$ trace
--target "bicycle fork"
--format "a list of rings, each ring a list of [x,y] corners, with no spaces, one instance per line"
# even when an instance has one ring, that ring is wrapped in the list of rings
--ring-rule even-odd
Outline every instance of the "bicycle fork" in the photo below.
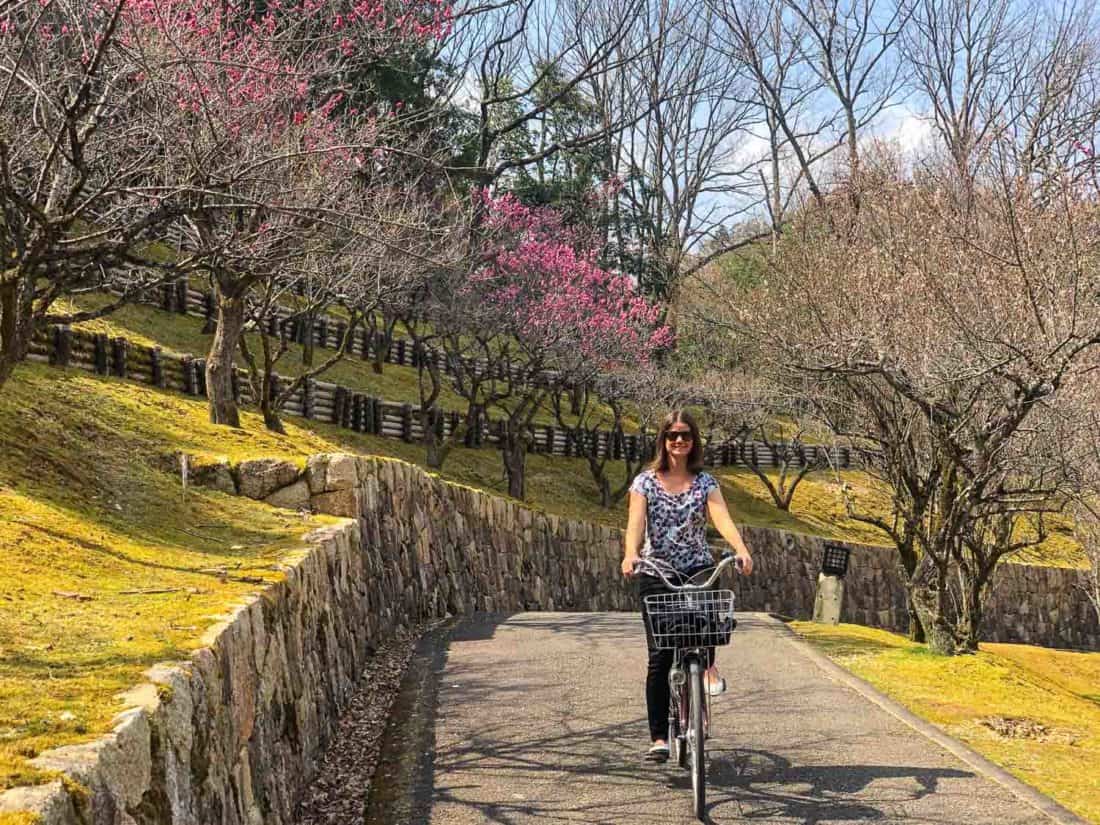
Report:
[[[687,754],[691,744],[688,738],[690,734],[690,691],[688,683],[691,661],[698,661],[700,670],[705,670],[705,657],[696,651],[690,651],[681,656],[681,652],[677,651],[668,677],[670,690],[669,747],[671,758],[681,766],[685,766]],[[709,727],[709,712],[710,696],[704,693],[703,704],[704,727]]]

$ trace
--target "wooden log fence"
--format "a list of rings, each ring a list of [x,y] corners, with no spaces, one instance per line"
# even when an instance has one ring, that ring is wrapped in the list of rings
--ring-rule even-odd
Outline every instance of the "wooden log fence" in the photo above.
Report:
[[[164,354],[159,348],[136,344],[128,340],[61,327],[50,327],[33,338],[27,360],[130,380],[191,396],[206,397],[204,359]],[[414,442],[422,440],[423,429],[418,406],[377,398],[337,384],[308,379],[286,400],[282,413],[322,421],[357,432]],[[565,429],[549,425],[533,426],[530,451],[554,456],[573,457],[583,455],[635,461],[638,457],[652,455],[652,437],[598,430],[581,434],[578,438]],[[758,442],[707,444],[704,453],[706,466],[778,466],[787,448],[783,443],[769,446]],[[848,448],[800,444],[797,462],[826,462],[841,469],[855,466],[859,460]],[[480,415],[464,436],[467,447],[497,446],[503,438],[503,421]],[[465,416],[456,411],[435,410],[430,424],[442,437],[448,437],[465,426]],[[246,372],[236,369],[232,377],[235,394],[242,405],[256,404]],[[276,389],[289,379],[276,375]]]
[[[214,331],[216,320],[216,303],[212,292],[191,287],[185,276],[139,296],[136,301],[166,310],[204,319],[203,331],[208,334]],[[268,334],[275,335],[283,328],[294,343],[305,344],[311,334],[315,346],[333,349],[339,348],[347,328],[347,322],[331,315],[319,314],[313,321],[313,329],[309,332],[306,321],[287,310],[278,312],[268,323]],[[523,368],[479,359],[468,359],[464,360],[465,368],[480,375],[492,373],[499,380],[511,379],[520,382],[528,381],[529,375]],[[402,337],[395,337],[383,360],[399,366],[416,366],[413,340]],[[365,359],[370,359],[374,346],[374,337],[369,329],[361,327],[353,332],[349,346],[348,354],[359,354]],[[452,372],[445,355],[439,348],[427,347],[425,357],[431,359],[444,372]],[[542,383],[549,383],[553,377],[553,372],[545,371],[537,378]]]

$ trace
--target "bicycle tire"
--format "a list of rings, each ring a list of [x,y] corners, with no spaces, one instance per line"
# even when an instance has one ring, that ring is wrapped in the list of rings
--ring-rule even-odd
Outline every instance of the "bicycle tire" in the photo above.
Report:
[[[703,669],[699,662],[692,661],[690,673],[689,744],[691,753],[690,765],[692,777],[693,797],[693,809],[695,817],[701,821],[705,819],[706,787],[704,740],[704,714]]]

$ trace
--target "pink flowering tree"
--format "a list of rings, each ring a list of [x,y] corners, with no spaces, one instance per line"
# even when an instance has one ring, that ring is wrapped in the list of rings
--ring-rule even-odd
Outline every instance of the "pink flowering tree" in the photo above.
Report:
[[[216,4],[195,0],[96,0],[74,4],[40,0],[0,5],[0,257],[0,384],[24,355],[32,335],[44,322],[85,320],[93,315],[53,312],[57,300],[85,289],[122,286],[123,301],[158,277],[144,274],[154,265],[173,273],[197,269],[209,274],[218,300],[218,324],[206,371],[214,422],[236,424],[238,417],[229,377],[251,288],[284,267],[302,247],[301,237],[321,224],[354,223],[361,172],[376,163],[372,151],[387,139],[379,125],[386,115],[357,107],[368,68],[446,34],[450,24],[450,7],[441,0],[276,0],[261,7],[237,0]],[[149,255],[149,245],[168,231],[181,242],[177,253]]]
[[[167,262],[149,247],[181,213],[181,202],[158,195],[164,184],[156,167],[163,152],[148,109],[138,105],[133,90],[143,82],[128,44],[135,42],[136,21],[126,0],[65,3],[40,0],[0,4],[0,387],[26,355],[32,336],[48,323],[74,323],[103,315],[164,277],[163,269],[185,270],[191,261],[185,255]],[[123,294],[118,300],[92,311],[76,312],[67,300],[84,291],[112,287]],[[162,271],[150,271],[155,262]]]
[[[165,154],[168,176],[186,207],[180,224],[186,248],[195,252],[210,277],[216,299],[217,323],[205,369],[211,421],[236,426],[240,418],[231,375],[252,298],[272,291],[261,287],[302,265],[302,256],[317,246],[308,239],[319,232],[372,234],[364,204],[370,197],[370,185],[386,155],[379,150],[393,139],[388,119],[348,104],[345,85],[367,65],[446,32],[448,8],[431,0],[396,3],[344,0],[300,0],[270,4],[259,14],[251,5],[187,2],[145,4],[136,11],[146,24],[135,47],[161,95],[155,99],[165,118],[160,128],[169,149]]]
[[[532,422],[552,393],[560,392],[563,386],[589,383],[598,373],[633,364],[647,364],[659,350],[672,346],[673,332],[660,322],[661,308],[641,295],[630,278],[599,267],[595,248],[585,239],[564,226],[555,211],[526,206],[510,195],[495,197],[481,192],[475,196],[484,200],[483,248],[487,250],[485,262],[471,277],[466,290],[495,321],[497,357],[509,363],[510,392],[492,405],[504,415],[501,450],[511,496],[522,499],[525,494],[525,457],[532,444]]]

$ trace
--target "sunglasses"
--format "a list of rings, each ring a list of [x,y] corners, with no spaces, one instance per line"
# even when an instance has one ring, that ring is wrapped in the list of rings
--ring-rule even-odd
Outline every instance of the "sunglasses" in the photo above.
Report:
[[[665,440],[669,442],[677,442],[681,441],[686,443],[693,441],[692,433],[680,431],[666,431],[664,435]]]

